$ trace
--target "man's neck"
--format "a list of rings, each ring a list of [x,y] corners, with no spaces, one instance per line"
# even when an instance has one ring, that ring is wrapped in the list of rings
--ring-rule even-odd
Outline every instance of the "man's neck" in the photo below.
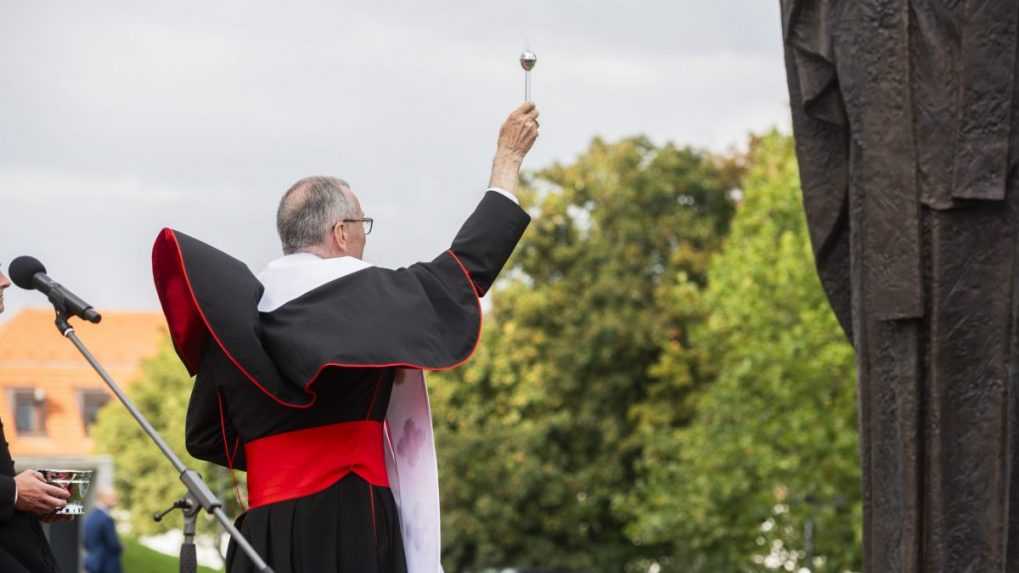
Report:
[[[353,256],[348,253],[334,249],[330,249],[318,246],[305,248],[294,255],[301,253],[314,255],[322,259],[327,259],[347,257]]]

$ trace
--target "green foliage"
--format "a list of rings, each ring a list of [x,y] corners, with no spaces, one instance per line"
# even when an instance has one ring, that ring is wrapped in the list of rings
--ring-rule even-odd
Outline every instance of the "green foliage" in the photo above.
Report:
[[[476,356],[466,367],[431,378],[443,498],[443,561],[449,573],[508,566],[539,566],[579,571],[645,571],[655,562],[663,572],[716,573],[792,570],[805,564],[804,525],[814,523],[814,571],[860,570],[860,499],[852,351],[836,323],[816,278],[804,223],[792,141],[774,133],[753,141],[749,156],[726,159],[633,137],[613,144],[597,140],[573,162],[534,173],[520,196],[535,220],[503,276],[486,319],[484,338]],[[173,471],[118,404],[105,408],[94,431],[101,448],[115,455],[118,487],[136,532],[158,532],[149,515],[184,492]],[[191,381],[167,343],[158,356],[148,361],[129,393],[178,453],[183,454],[184,419]],[[206,476],[225,501],[231,501],[229,476],[217,468],[185,458]],[[746,199],[734,210],[729,191],[740,186]]]
[[[800,201],[798,176],[791,138],[774,133],[754,141],[744,187],[745,201],[740,205],[724,249],[710,264],[707,287],[699,304],[708,319],[692,333],[691,344],[707,353],[715,379],[697,398],[695,420],[688,426],[657,433],[644,450],[644,477],[630,503],[636,519],[627,531],[636,539],[673,545],[673,554],[663,570],[688,572],[771,571],[778,565],[804,567],[804,526],[809,518],[814,522],[814,571],[860,570],[861,509],[857,447],[855,391],[852,350],[833,317],[814,270]],[[669,351],[662,359],[662,367],[688,359],[682,349]],[[691,303],[691,298],[681,286],[672,293],[675,306]],[[682,388],[682,376],[674,380]]]
[[[153,513],[164,509],[187,492],[175,470],[118,400],[113,400],[100,411],[93,433],[98,451],[110,454],[115,462],[115,486],[120,496],[120,505],[129,511],[132,531],[140,535],[156,534],[180,527],[180,513],[176,512],[159,524],[152,520]],[[185,464],[199,472],[227,506],[228,513],[236,511],[231,477],[226,470],[212,464],[196,460],[187,454],[184,443],[186,410],[193,382],[173,350],[168,338],[162,343],[159,353],[143,363],[141,377],[125,388],[129,397]],[[218,525],[208,520],[207,533],[218,535]]]
[[[122,539],[124,550],[122,557],[122,568],[124,573],[179,573],[179,558],[165,555],[145,547],[132,538]],[[217,570],[199,565],[198,573],[213,573]]]
[[[728,193],[736,186],[738,167],[694,150],[655,146],[641,137],[610,144],[597,139],[573,164],[552,166],[535,174],[521,198],[536,219],[506,271],[488,316],[482,347],[468,367],[432,379],[444,510],[444,565],[453,573],[490,566],[537,565],[578,570],[623,571],[660,554],[667,541],[648,547],[633,542],[625,532],[634,515],[626,505],[653,424],[680,424],[687,413],[684,395],[703,381],[690,359],[677,360],[668,368],[658,366],[666,349],[685,348],[689,324],[701,318],[672,303],[677,290],[696,291],[704,282],[708,261],[726,233],[733,207]]]

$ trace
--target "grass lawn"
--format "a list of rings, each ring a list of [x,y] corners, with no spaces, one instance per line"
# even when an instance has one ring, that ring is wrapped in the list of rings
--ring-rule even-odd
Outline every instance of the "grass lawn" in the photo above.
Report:
[[[124,573],[179,573],[179,563],[177,558],[165,555],[145,547],[132,538],[122,538],[124,549],[122,564]],[[199,573],[217,573],[217,570],[199,566]]]

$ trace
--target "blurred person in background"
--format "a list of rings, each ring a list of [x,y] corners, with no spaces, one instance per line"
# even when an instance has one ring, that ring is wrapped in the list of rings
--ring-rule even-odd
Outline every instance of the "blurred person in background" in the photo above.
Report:
[[[85,517],[83,526],[84,532],[84,546],[86,553],[84,565],[87,573],[122,573],[121,561],[122,547],[116,529],[115,522],[110,513],[117,504],[117,494],[110,488],[97,489],[95,506],[91,512]]]

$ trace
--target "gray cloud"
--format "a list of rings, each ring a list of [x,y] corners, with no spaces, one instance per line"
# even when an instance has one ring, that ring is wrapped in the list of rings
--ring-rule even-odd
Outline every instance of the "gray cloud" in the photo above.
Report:
[[[160,227],[173,226],[200,237],[258,267],[279,253],[272,220],[278,197],[292,181],[309,174],[335,174],[349,180],[378,224],[366,255],[379,265],[396,266],[431,256],[445,247],[485,184],[499,121],[522,99],[523,77],[515,58],[526,44],[539,53],[534,95],[542,110],[542,135],[526,166],[533,168],[573,158],[596,135],[612,138],[635,134],[718,149],[741,143],[749,131],[787,124],[777,5],[759,0],[623,2],[619,1],[425,2],[362,3],[354,8],[334,2],[94,3],[0,0],[0,219],[0,261],[27,252],[42,258],[54,275],[104,308],[151,308],[155,304],[148,263],[148,246]],[[44,302],[37,295],[10,293],[10,310]]]

